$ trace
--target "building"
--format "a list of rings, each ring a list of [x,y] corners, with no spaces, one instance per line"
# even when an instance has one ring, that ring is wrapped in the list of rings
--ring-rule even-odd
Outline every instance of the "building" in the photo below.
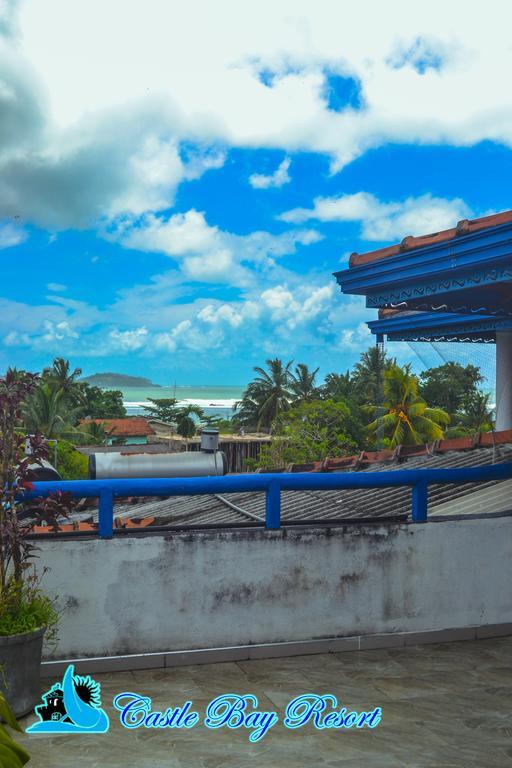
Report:
[[[79,422],[83,427],[92,422],[103,427],[107,436],[106,441],[106,445],[126,444],[130,445],[135,444],[147,444],[149,438],[155,435],[155,431],[145,418],[141,417],[133,417],[129,418],[101,419],[86,419]]]
[[[348,269],[337,272],[335,276],[343,293],[365,295],[367,307],[379,309],[379,319],[367,324],[379,343],[386,337],[390,341],[488,343],[496,345],[496,430],[512,429],[512,210],[500,213],[472,220],[461,220],[454,228],[418,237],[406,236],[400,243],[364,254],[352,253]]]

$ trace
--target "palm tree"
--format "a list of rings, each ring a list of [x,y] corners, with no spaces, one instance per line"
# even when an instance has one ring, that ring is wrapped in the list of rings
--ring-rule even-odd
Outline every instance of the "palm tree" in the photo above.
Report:
[[[204,417],[204,410],[198,406],[192,405],[188,405],[178,408],[176,411],[176,418],[177,432],[183,437],[193,437],[196,433],[196,423],[192,416],[194,415],[201,419]]]
[[[74,419],[75,411],[69,407],[69,402],[65,391],[61,388],[57,388],[49,383],[43,383],[38,386],[26,401],[24,408],[24,420],[26,428],[33,433],[40,433],[49,438],[53,438],[65,432],[69,432],[73,429],[71,425]]]
[[[490,399],[490,394],[484,394],[478,391],[469,399],[466,405],[463,420],[468,426],[474,428],[479,431],[488,431],[493,428],[494,420],[494,413],[489,403]]]
[[[343,400],[348,400],[354,397],[355,389],[349,370],[344,374],[330,373],[326,375],[324,383],[320,390],[321,394],[324,399]]]
[[[309,402],[313,400],[317,394],[318,390],[315,383],[319,368],[318,367],[312,372],[306,364],[300,363],[295,368],[295,372],[290,374],[290,389],[293,394],[293,404],[299,404],[303,402]]]
[[[51,368],[48,368],[43,371],[43,377],[46,381],[50,382],[67,393],[72,394],[76,387],[78,378],[82,375],[82,369],[78,367],[71,371],[69,361],[62,358],[54,358]]]
[[[444,428],[449,424],[450,418],[446,412],[437,408],[429,408],[425,401],[418,394],[418,378],[411,374],[409,364],[403,368],[394,365],[384,372],[384,401],[382,406],[370,406],[369,409],[378,417],[368,427],[369,431],[374,434],[382,430],[382,434],[389,440],[389,445],[393,448],[399,445],[416,445],[444,438]]]
[[[258,375],[248,386],[244,393],[243,400],[235,405],[240,406],[240,414],[245,412],[254,416],[256,421],[251,424],[255,424],[258,429],[263,427],[268,429],[279,414],[289,409],[292,398],[290,369],[292,361],[284,364],[279,358],[266,360],[267,370],[257,366],[253,369]]]
[[[360,401],[368,403],[375,403],[381,401],[385,372],[390,368],[396,365],[396,360],[392,360],[388,358],[385,351],[377,345],[370,348],[360,356],[360,361],[354,366],[353,383],[358,394]]]
[[[81,438],[89,445],[107,445],[109,437],[115,437],[115,426],[107,430],[105,422],[98,422],[92,419],[82,422],[80,429],[76,431],[76,436]]]

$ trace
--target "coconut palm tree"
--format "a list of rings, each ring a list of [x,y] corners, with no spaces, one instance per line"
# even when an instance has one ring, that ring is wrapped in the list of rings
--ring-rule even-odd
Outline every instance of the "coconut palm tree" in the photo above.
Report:
[[[351,378],[350,370],[344,374],[330,373],[326,375],[324,383],[321,388],[320,391],[322,398],[336,400],[349,400],[353,398],[355,393],[355,387]]]
[[[80,429],[76,431],[76,439],[88,445],[107,445],[109,437],[115,437],[115,427],[107,429],[105,422],[99,422],[92,420],[87,420],[80,425]]]
[[[377,345],[370,348],[360,356],[360,360],[354,367],[352,382],[358,394],[359,401],[371,404],[378,402],[382,399],[384,377],[385,371],[396,364],[396,360],[388,359],[386,352]]]
[[[66,392],[61,388],[56,387],[47,382],[39,385],[28,398],[24,407],[24,419],[25,425],[29,432],[42,434],[48,438],[53,438],[65,432],[73,431],[72,423],[76,412],[70,406]]]
[[[485,394],[477,391],[468,401],[465,407],[465,412],[463,418],[463,422],[468,426],[474,428],[479,431],[489,431],[493,428],[494,422],[494,412],[490,405],[490,394]]]
[[[176,411],[176,422],[178,434],[184,437],[193,437],[196,433],[196,421],[191,417],[194,415],[201,419],[204,417],[204,410],[198,406],[192,405],[188,405],[178,408]]]
[[[69,394],[73,394],[79,379],[82,373],[82,369],[77,367],[72,372],[69,361],[62,358],[54,358],[51,368],[44,369],[43,377],[46,381],[52,383],[58,388],[63,390]]]
[[[293,394],[293,405],[312,401],[318,393],[318,390],[315,383],[319,368],[311,371],[306,364],[298,363],[294,372],[290,374],[290,389]]]
[[[240,407],[239,415],[243,412],[254,415],[255,419],[253,423],[258,429],[263,428],[269,429],[272,423],[281,412],[288,410],[293,397],[291,389],[291,376],[290,369],[293,361],[284,364],[279,358],[266,360],[267,370],[257,366],[253,370],[258,374],[248,386],[244,393],[243,400],[236,404]]]
[[[450,423],[450,416],[444,411],[437,408],[430,408],[418,393],[418,378],[411,374],[409,365],[403,368],[394,365],[384,372],[384,401],[382,406],[371,406],[367,408],[377,416],[368,426],[369,431],[374,434],[380,432],[389,440],[389,445],[393,448],[399,445],[415,445],[443,438],[444,434],[444,428]]]

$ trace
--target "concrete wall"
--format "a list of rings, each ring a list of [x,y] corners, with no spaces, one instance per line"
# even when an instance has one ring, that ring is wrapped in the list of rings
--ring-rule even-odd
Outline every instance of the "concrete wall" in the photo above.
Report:
[[[48,539],[40,543],[40,566],[50,566],[42,585],[51,594],[58,594],[63,613],[60,646],[51,658],[70,658],[265,643],[390,632],[401,632],[512,622],[512,517],[434,522],[421,525],[386,524],[307,529],[291,528],[280,531],[239,530],[121,536],[110,541],[97,539],[79,540]]]

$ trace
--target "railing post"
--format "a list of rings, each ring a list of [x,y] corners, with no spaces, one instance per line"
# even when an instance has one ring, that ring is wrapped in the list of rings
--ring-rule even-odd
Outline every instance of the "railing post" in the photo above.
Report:
[[[99,511],[98,524],[99,536],[102,538],[112,538],[113,534],[113,492],[109,489],[101,489],[99,497]]]
[[[427,521],[428,495],[428,486],[426,482],[422,481],[418,481],[412,488],[412,518],[413,522],[423,522]]]
[[[269,485],[266,491],[266,522],[265,524],[267,529],[280,529],[281,508],[280,483],[276,480],[272,480]]]

